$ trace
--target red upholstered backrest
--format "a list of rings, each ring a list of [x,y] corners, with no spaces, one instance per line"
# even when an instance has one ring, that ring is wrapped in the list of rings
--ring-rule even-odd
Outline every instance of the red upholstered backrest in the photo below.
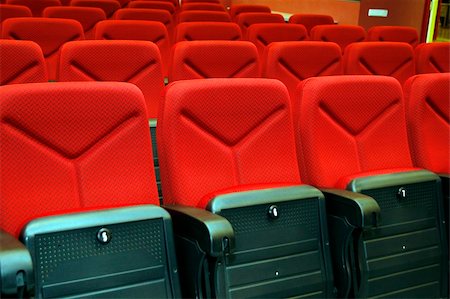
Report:
[[[87,39],[94,39],[94,28],[97,23],[106,19],[106,14],[102,9],[95,7],[84,7],[67,6],[63,7],[49,7],[45,9],[43,13],[43,17],[50,18],[56,18],[73,19],[79,21],[83,28],[85,37]]]
[[[427,73],[439,73],[450,72],[450,42],[435,42],[431,43],[424,43],[419,45],[415,48],[416,74]]]
[[[169,81],[192,79],[213,78],[231,78],[260,77],[260,68],[259,59],[256,47],[252,43],[244,41],[183,41],[175,44],[172,49],[172,59],[169,68]]]
[[[405,96],[407,104],[407,116],[411,149],[414,165],[425,168],[437,173],[450,173],[450,73],[443,73],[441,74],[424,74],[415,76],[411,78],[405,83],[404,88]]]
[[[43,215],[55,214],[86,209],[151,203],[158,204],[157,188],[153,183],[154,177],[150,136],[143,97],[138,88],[130,84],[121,83],[85,82],[77,83],[44,83],[1,86],[0,91],[0,126],[2,174],[0,178],[0,226],[7,232],[17,236],[20,230],[27,221]]]
[[[31,0],[7,0],[6,4],[18,5],[22,5],[28,7],[31,11],[33,16],[36,17],[41,17],[42,15],[43,10],[47,7],[56,6],[61,6],[61,4],[60,0],[37,0],[39,1]]]
[[[293,41],[303,41],[308,39],[308,35],[306,29],[303,25],[295,24],[269,23],[264,24],[254,24],[249,27],[247,31],[247,39],[256,45],[257,48],[260,55],[264,53],[265,48],[272,42]]]
[[[200,200],[206,195],[219,190],[244,185],[271,183],[300,183],[296,160],[294,134],[288,93],[284,85],[277,80],[263,79],[207,79],[175,82],[168,86],[165,100],[161,108],[158,121],[157,140],[161,174],[162,187],[165,201],[170,204],[179,204],[193,206],[206,205]]]
[[[303,181],[313,185],[324,187],[337,187],[340,179],[359,173],[396,168],[408,168],[412,166],[408,143],[403,96],[401,87],[397,80],[390,77],[378,76],[334,76],[310,78],[299,84],[297,92],[297,100],[300,104],[298,121],[296,122],[300,169]]]
[[[181,11],[179,14],[178,19],[179,23],[186,22],[231,22],[231,18],[227,12],[215,11],[193,10],[189,10],[187,11]]]
[[[182,0],[182,4],[191,3],[216,3],[216,4],[220,3],[220,0]]]
[[[237,24],[229,22],[185,22],[177,25],[175,31],[174,42],[184,41],[205,40],[242,40],[242,35],[240,27]]]
[[[64,43],[75,40],[80,40],[84,39],[83,29],[80,23],[77,21],[69,19],[43,18],[36,18],[19,18],[9,19],[3,22],[2,34],[2,38],[21,40],[30,40],[36,42],[41,48],[46,61],[49,80],[56,80],[59,63],[60,48]]]
[[[343,53],[348,45],[352,43],[365,41],[367,35],[365,30],[363,27],[354,25],[318,25],[311,29],[310,36],[312,40],[322,41],[333,42],[337,43],[341,48]]]
[[[147,41],[102,40],[87,41],[71,42],[64,45],[61,51],[60,81],[110,81],[129,82],[134,84],[140,88],[143,93],[147,106],[147,116],[150,118],[156,118],[159,104],[161,100],[163,87],[164,85],[159,51],[156,45]]]
[[[169,37],[172,37],[173,31],[173,20],[172,16],[168,11],[160,9],[133,8],[128,8],[124,9],[117,10],[113,17],[118,20],[139,20],[156,21],[160,22],[165,25],[169,35]]]
[[[270,7],[265,5],[249,4],[235,4],[231,6],[230,10],[230,14],[233,19],[237,19],[235,18],[241,13],[254,12],[271,13],[271,11]]]
[[[138,8],[159,9],[166,10],[170,13],[173,14],[175,11],[175,7],[171,2],[161,1],[131,1],[128,6],[130,8]]]
[[[105,13],[107,18],[111,18],[113,16],[114,12],[121,8],[121,4],[116,0],[71,0],[70,4],[71,6],[90,7],[94,7],[101,8]]]
[[[289,19],[289,23],[300,24],[304,25],[309,33],[313,27],[319,25],[323,25],[334,24],[334,20],[332,16],[327,15],[313,14],[293,14]]]
[[[336,75],[342,75],[343,71],[341,55],[341,51],[338,45],[328,42],[307,41],[305,42],[276,42],[271,44],[267,47],[262,60],[264,61],[263,70],[263,76],[267,78],[273,78],[282,81],[287,87],[291,95],[291,99],[295,100],[294,93],[299,82],[310,77]]]
[[[26,6],[20,5],[4,4],[0,4],[0,27],[2,22],[9,18],[24,17],[31,17],[32,13],[30,9]]]
[[[185,11],[188,10],[196,10],[215,11],[225,11],[225,9],[223,5],[216,3],[199,3],[193,2],[195,3],[188,3],[184,4],[181,6],[181,10]]]
[[[418,33],[416,29],[412,27],[398,26],[374,26],[368,30],[368,41],[381,41],[404,42],[409,44],[415,48],[419,43],[419,38]]]
[[[394,42],[363,42],[359,43],[354,43],[347,46],[343,59],[344,63],[344,71],[346,74],[369,75],[378,75],[391,76],[397,79],[402,84],[410,77],[415,74],[414,55],[413,49],[408,43]]]
[[[163,75],[167,76],[171,44],[167,29],[161,22],[154,21],[132,20],[107,20],[97,23],[95,30],[95,39],[114,40],[142,40],[154,42],[158,47],[160,52],[163,71]]]
[[[247,38],[247,32],[249,27],[254,24],[265,23],[285,23],[285,21],[282,15],[278,14],[266,13],[257,12],[253,13],[254,12],[249,12],[247,13],[243,13],[239,14],[236,18],[236,23],[241,27],[242,33],[244,38]]]
[[[30,83],[47,82],[48,80],[47,72],[44,57],[41,49],[38,44],[31,41],[0,40],[0,85],[23,83]]]

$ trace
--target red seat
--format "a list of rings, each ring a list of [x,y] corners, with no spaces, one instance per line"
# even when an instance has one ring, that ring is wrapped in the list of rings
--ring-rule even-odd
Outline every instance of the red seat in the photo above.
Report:
[[[147,114],[148,118],[156,118],[159,104],[161,100],[164,83],[163,78],[159,51],[156,45],[147,41],[101,40],[85,41],[71,42],[64,45],[61,51],[60,81],[110,81],[129,82],[134,84],[140,88],[144,96],[147,107]]]
[[[175,31],[174,42],[184,41],[203,40],[242,40],[242,34],[240,28],[237,24],[233,23],[223,22],[184,22],[186,23],[181,23],[176,26]]]
[[[239,14],[236,18],[236,23],[241,27],[242,33],[244,38],[247,38],[247,32],[249,27],[254,24],[265,23],[285,23],[285,21],[282,15],[278,14],[266,13],[261,13],[257,12],[255,13],[243,13]]]
[[[293,100],[295,99],[294,95],[298,83],[310,77],[337,75],[343,75],[343,69],[340,49],[336,44],[328,42],[307,41],[305,42],[277,42],[270,44],[267,48],[262,58],[263,62],[263,76],[267,78],[273,78],[282,81],[287,87]],[[298,110],[294,102],[293,104],[294,113]]]
[[[160,9],[131,8],[124,9],[120,9],[114,14],[114,19],[121,20],[137,20],[156,21],[160,22],[165,25],[170,38],[173,36],[173,20],[172,16],[168,11]]]
[[[343,57],[344,67],[344,74],[376,75],[392,76],[397,79],[402,84],[410,77],[415,74],[414,57],[414,53],[412,48],[409,44],[397,42],[361,42],[348,45]]]
[[[38,44],[31,41],[0,40],[0,70],[1,68],[0,77],[0,85],[23,83],[29,83],[44,82],[48,81],[47,72],[44,57],[41,49]]]
[[[192,10],[197,10],[214,11],[218,11],[222,12],[226,10],[222,4],[214,3],[192,2],[194,3],[187,3],[181,6],[181,10],[183,11]]]
[[[2,293],[13,295],[20,283],[15,276],[22,271],[26,293],[36,298],[74,296],[119,296],[132,297],[139,293],[175,298],[180,297],[169,214],[159,206],[151,157],[152,153],[145,106],[142,94],[134,85],[123,83],[76,82],[72,83],[44,83],[0,86],[0,131],[2,144],[0,197],[2,208],[0,212],[1,238],[8,246],[8,255],[2,247],[1,261],[2,269],[11,269],[2,273]],[[26,249],[16,238],[20,235]]]
[[[31,11],[28,7],[21,5],[4,4],[0,4],[0,33],[1,31],[1,26],[2,22],[9,18],[24,17],[29,17],[33,16]]]
[[[271,13],[271,11],[270,7],[265,5],[249,4],[235,4],[231,6],[230,10],[230,14],[233,20],[235,20],[240,13],[256,12],[267,13]]]
[[[179,0],[140,0],[143,1],[152,1],[150,2],[156,1],[169,2],[173,4],[175,6],[173,7],[179,8],[180,5]]]
[[[366,32],[364,28],[360,26],[352,25],[318,25],[311,29],[310,36],[311,40],[333,42],[338,44],[341,48],[343,52],[348,45],[352,43],[366,41]]]
[[[73,19],[79,21],[83,27],[84,33],[86,39],[94,39],[94,28],[97,23],[101,21],[106,19],[106,15],[102,9],[94,7],[83,7],[67,6],[65,7],[49,7],[45,9],[43,13],[43,17],[50,18],[56,18]]]
[[[69,41],[76,40],[80,40],[84,39],[83,29],[80,23],[77,21],[69,19],[43,18],[15,18],[6,20],[3,24],[2,38],[21,40],[30,40],[36,42],[42,49],[46,62],[49,80],[56,80],[59,66],[59,61],[60,49],[63,44]]]
[[[259,59],[256,47],[252,43],[244,41],[183,41],[175,44],[172,49],[172,58],[169,70],[169,82],[180,80],[208,78],[237,78],[260,77],[260,68]]]
[[[111,18],[116,10],[120,9],[121,5],[118,0],[71,0],[70,4],[71,6],[90,7],[95,7],[100,8],[104,11],[107,18]]]
[[[182,4],[193,3],[220,3],[220,0],[182,0]]]
[[[160,52],[163,71],[163,75],[167,76],[170,56],[170,50],[171,44],[166,27],[160,22],[153,21],[131,20],[108,20],[97,23],[95,34],[95,39],[100,40],[142,40],[154,42],[158,47]]]
[[[47,7],[56,6],[61,6],[61,4],[60,0],[41,0],[37,1],[31,0],[7,0],[6,4],[16,5],[20,5],[28,7],[31,11],[32,12],[32,16],[37,17],[41,17],[42,15],[43,10]]]
[[[405,115],[405,106],[401,86],[397,80],[384,76],[334,76],[310,78],[299,84],[297,92],[300,105],[297,129],[299,160],[302,179],[311,185],[324,187],[328,215],[330,222],[330,238],[333,245],[335,277],[339,296],[364,298],[371,297],[385,297],[391,294],[401,297],[420,297],[422,293],[432,297],[446,296],[448,278],[447,274],[448,264],[442,212],[440,205],[440,186],[438,176],[428,171],[415,168],[411,160]],[[354,267],[349,265],[351,261],[359,261]],[[413,281],[407,273],[415,273]]]
[[[162,1],[150,1],[144,0],[146,1],[131,1],[128,6],[130,8],[142,8],[155,9],[159,9],[166,10],[172,14],[175,12],[175,7],[172,2]]]
[[[404,42],[409,44],[413,47],[416,47],[419,43],[419,38],[417,30],[415,28],[402,26],[374,26],[369,29],[367,37],[369,41],[376,41],[399,42]]]
[[[214,11],[192,10],[188,10],[186,11],[181,11],[178,16],[178,21],[179,23],[188,22],[231,22],[231,18],[227,12]]]
[[[428,73],[441,73],[450,72],[450,42],[434,42],[432,43],[426,43],[418,45],[415,49],[415,53],[416,71],[417,74]]]
[[[311,30],[314,26],[321,25],[323,25],[334,24],[334,20],[332,16],[327,15],[313,14],[293,14],[289,19],[289,23],[300,24],[304,25],[306,28],[308,32],[308,34],[310,34]]]
[[[247,35],[247,39],[256,45],[257,48],[260,55],[263,55],[264,51],[269,44],[273,42],[292,41],[304,41],[308,39],[308,35],[304,26],[297,24],[287,24],[270,23],[266,24],[256,24],[252,25],[248,28]]]
[[[296,160],[294,134],[287,90],[279,81],[266,79],[209,79],[174,82],[168,86],[158,122],[157,141],[160,159],[163,193],[174,222],[174,227],[180,243],[179,259],[184,266],[183,270],[184,297],[198,297],[202,289],[212,289],[208,297],[223,298],[230,293],[237,298],[280,298],[293,297],[315,292],[320,297],[330,296],[331,284],[326,283],[330,277],[326,267],[329,263],[328,252],[319,245],[328,238],[319,234],[325,227],[323,222],[319,224],[318,217],[324,217],[324,207],[320,206],[321,196],[317,189],[301,185]],[[227,273],[227,279],[210,280],[209,277],[221,277]]]

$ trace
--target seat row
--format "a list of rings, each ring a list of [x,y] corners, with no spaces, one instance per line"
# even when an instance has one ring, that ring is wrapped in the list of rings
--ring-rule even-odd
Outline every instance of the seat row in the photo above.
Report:
[[[115,82],[66,82],[0,86],[1,185],[1,294],[43,297],[78,297],[105,296],[166,298],[257,297],[288,297],[315,296],[323,298],[344,297],[366,298],[375,296],[445,298],[448,294],[448,253],[440,177],[448,184],[449,164],[449,127],[448,123],[450,74],[426,74],[412,77],[405,85],[404,94],[398,81],[388,76],[342,76],[310,78],[299,84],[296,95],[297,108],[291,105],[286,87],[277,80],[252,78],[178,81],[168,85],[159,115],[157,137],[165,206],[158,206],[146,109],[142,92],[132,84]]]

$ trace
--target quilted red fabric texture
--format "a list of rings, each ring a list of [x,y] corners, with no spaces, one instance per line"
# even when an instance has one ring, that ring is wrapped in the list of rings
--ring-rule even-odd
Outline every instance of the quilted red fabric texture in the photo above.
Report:
[[[2,22],[9,18],[24,17],[29,17],[33,16],[31,11],[28,7],[20,5],[0,4],[0,32],[1,34]]]
[[[0,184],[1,205],[0,214],[1,229],[16,236],[26,222],[41,215],[60,214],[68,211],[139,204],[158,204],[158,197],[156,187],[153,183],[154,177],[150,136],[143,97],[139,89],[131,84],[120,83],[87,82],[75,83],[43,83],[0,86],[0,126],[2,174]]]
[[[42,15],[43,10],[47,7],[56,6],[61,6],[61,4],[60,0],[41,0],[37,1],[31,0],[7,0],[6,3],[9,4],[16,5],[20,5],[28,7],[31,11],[32,12],[32,16],[37,17],[41,17]]]
[[[186,10],[188,11],[183,11],[179,13],[178,19],[179,23],[186,22],[231,22],[231,18],[227,12],[215,11],[190,10]]]
[[[304,25],[309,33],[314,26],[321,25],[334,24],[334,18],[328,15],[314,14],[293,14],[289,19],[289,23],[300,24]]]
[[[167,87],[165,100],[161,106],[158,122],[157,139],[163,193],[166,203],[197,206],[204,196],[213,192],[242,185],[276,183],[289,183],[296,184],[300,182],[296,159],[293,125],[289,101],[289,96],[285,86],[277,80],[265,79],[209,79],[205,80],[176,81]]]
[[[230,14],[233,20],[235,20],[238,15],[242,13],[254,12],[271,13],[271,11],[270,7],[265,5],[247,4],[235,4],[231,6],[230,10]]]
[[[344,69],[344,74],[355,75],[376,75],[391,76],[397,79],[402,84],[410,77],[415,75],[414,54],[413,48],[409,44],[400,42],[361,42],[348,45],[343,57]]]
[[[242,40],[242,35],[240,27],[237,24],[229,22],[185,22],[177,25],[175,31],[174,42],[186,41],[203,40]]]
[[[162,93],[164,85],[161,64],[161,60],[158,48],[155,44],[146,41],[102,40],[94,40],[90,41],[82,41],[66,43],[61,50],[60,81],[110,81],[129,82],[134,84],[140,88],[144,95],[147,108],[147,116],[150,118],[156,118],[159,104],[162,99]]]
[[[348,45],[352,43],[365,41],[367,35],[365,30],[363,27],[354,25],[318,25],[311,29],[310,36],[312,40],[332,42],[337,43],[341,48],[343,53]]]
[[[57,73],[59,66],[60,47],[67,42],[75,40],[84,40],[84,33],[81,24],[77,21],[69,19],[43,18],[33,18],[17,18],[9,19],[3,22],[2,34],[2,38],[21,40],[30,40],[36,42],[41,48],[46,62],[49,80],[57,80]]]
[[[208,3],[195,2],[191,3],[188,3],[184,4],[181,6],[181,10],[185,11],[186,10],[197,10],[216,11],[225,11],[225,9],[223,5],[216,3]]]
[[[400,42],[404,42],[409,44],[413,47],[415,47],[420,43],[418,33],[416,29],[412,27],[398,26],[373,26],[368,31],[368,37],[367,37],[369,41],[377,41]]]
[[[111,18],[113,16],[114,12],[121,8],[121,4],[118,1],[114,0],[71,0],[70,4],[71,6],[90,7],[94,7],[101,8],[105,13],[107,18]]]
[[[440,74],[426,74],[414,76],[407,81],[404,87],[404,90],[407,103],[407,117],[408,121],[411,150],[414,164],[420,167],[425,168],[437,173],[450,173],[450,73],[444,73]]]
[[[183,41],[174,45],[172,49],[172,60],[169,69],[169,81],[209,78],[237,78],[260,77],[260,70],[259,59],[256,47],[251,42],[243,41]]]
[[[441,73],[450,72],[450,42],[435,42],[431,43],[424,43],[419,45],[415,48],[416,74],[429,73]]]
[[[0,85],[23,83],[35,83],[48,81],[47,72],[44,57],[41,49],[38,44],[31,41],[0,40]]]
[[[130,8],[140,8],[159,9],[166,10],[170,13],[173,14],[175,11],[175,7],[171,2],[157,1],[131,1],[128,6]]]
[[[298,119],[296,125],[301,176],[304,182],[312,185],[324,187],[338,187],[341,179],[352,175],[370,171],[390,169],[410,169],[412,165],[408,143],[404,104],[402,90],[398,81],[390,77],[376,76],[335,76],[310,78],[301,82],[298,87],[297,95],[300,106]]]
[[[249,27],[254,24],[265,23],[285,23],[283,16],[279,14],[265,13],[258,12],[252,13],[254,12],[250,12],[246,13],[243,13],[239,14],[236,18],[236,22],[241,28],[242,33],[244,38],[247,38],[247,32]]]

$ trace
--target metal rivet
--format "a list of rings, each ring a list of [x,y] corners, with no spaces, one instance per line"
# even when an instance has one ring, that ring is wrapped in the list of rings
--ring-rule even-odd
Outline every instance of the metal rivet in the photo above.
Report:
[[[279,272],[277,270],[275,273],[275,276],[279,276]]]

